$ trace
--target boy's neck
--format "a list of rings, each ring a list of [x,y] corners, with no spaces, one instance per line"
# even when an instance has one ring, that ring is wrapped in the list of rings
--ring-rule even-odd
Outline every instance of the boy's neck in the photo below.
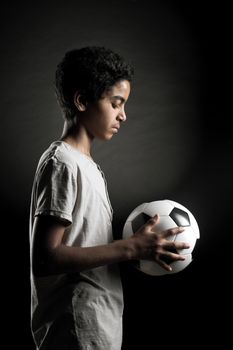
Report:
[[[62,134],[60,139],[65,142],[69,144],[73,147],[77,149],[81,152],[87,156],[91,158],[91,147],[93,142],[93,138],[89,135],[87,131],[84,127],[83,125],[76,123],[70,123],[66,121],[65,121]]]

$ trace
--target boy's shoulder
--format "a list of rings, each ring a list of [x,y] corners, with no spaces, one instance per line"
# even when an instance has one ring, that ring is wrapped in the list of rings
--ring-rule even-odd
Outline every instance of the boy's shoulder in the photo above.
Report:
[[[79,169],[85,169],[87,165],[87,160],[83,157],[82,153],[78,151],[68,144],[62,141],[54,141],[47,149],[42,155],[39,162],[39,166],[49,161],[59,163],[57,164],[63,165],[67,167],[76,172]]]

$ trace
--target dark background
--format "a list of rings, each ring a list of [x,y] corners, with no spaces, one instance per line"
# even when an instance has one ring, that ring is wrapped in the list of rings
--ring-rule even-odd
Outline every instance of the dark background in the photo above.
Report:
[[[28,220],[31,187],[35,169],[40,155],[49,144],[60,136],[62,129],[62,118],[54,96],[53,87],[54,73],[57,64],[68,49],[89,45],[104,45],[120,53],[132,62],[135,68],[135,78],[127,107],[128,120],[117,136],[107,143],[96,142],[94,152],[96,162],[100,164],[108,180],[109,192],[115,212],[114,224],[116,236],[120,238],[124,222],[131,211],[139,204],[167,197],[183,204],[195,215],[200,227],[201,239],[197,243],[192,264],[179,274],[160,277],[149,277],[135,270],[128,264],[122,262],[121,267],[125,297],[124,330],[123,350],[155,349],[157,342],[165,347],[199,345],[202,338],[202,346],[221,341],[221,349],[228,338],[227,326],[224,315],[230,311],[230,261],[232,228],[230,222],[232,210],[232,133],[229,109],[229,79],[230,11],[224,2],[215,5],[209,1],[119,1],[78,1],[20,2],[3,6],[1,18],[1,188],[3,223],[2,255],[5,255],[2,269],[4,277],[3,290],[7,311],[4,315],[8,348],[17,341],[18,345],[34,350],[30,332],[30,302]]]

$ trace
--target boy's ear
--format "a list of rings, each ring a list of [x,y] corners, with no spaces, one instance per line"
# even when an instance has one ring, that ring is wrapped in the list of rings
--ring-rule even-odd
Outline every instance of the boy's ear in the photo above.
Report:
[[[87,104],[83,96],[83,95],[80,94],[79,91],[77,91],[74,96],[74,103],[78,110],[81,112],[86,110]]]

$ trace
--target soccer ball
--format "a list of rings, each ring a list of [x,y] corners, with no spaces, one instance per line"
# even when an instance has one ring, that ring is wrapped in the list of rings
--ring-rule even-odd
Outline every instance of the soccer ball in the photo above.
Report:
[[[189,243],[190,248],[179,250],[179,254],[182,254],[185,258],[185,260],[171,262],[172,271],[167,271],[154,261],[141,260],[136,263],[136,267],[141,271],[149,275],[155,276],[180,272],[190,264],[192,260],[192,252],[196,244],[196,240],[200,238],[199,228],[196,220],[191,212],[187,208],[180,204],[171,200],[164,199],[147,203],[143,203],[134,209],[126,220],[123,230],[123,239],[127,239],[131,236],[152,217],[159,213],[160,220],[157,225],[158,229],[162,231],[179,226],[185,228],[184,231],[174,236],[174,235],[167,237],[168,240],[172,241]]]

